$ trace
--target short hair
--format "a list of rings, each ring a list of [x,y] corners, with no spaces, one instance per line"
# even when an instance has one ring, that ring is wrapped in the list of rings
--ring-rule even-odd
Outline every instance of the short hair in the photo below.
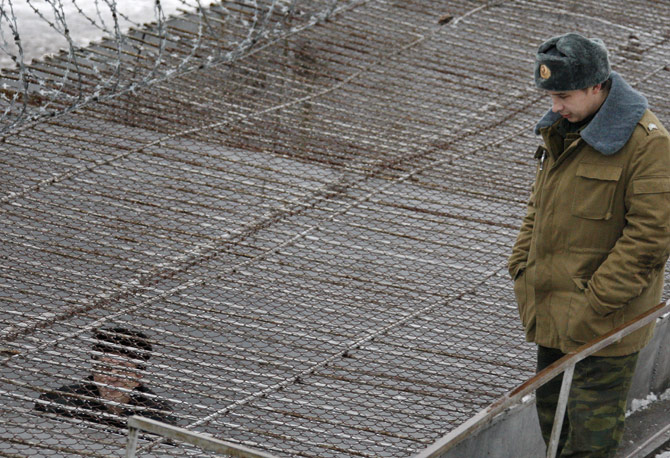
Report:
[[[93,345],[93,350],[99,352],[126,356],[136,360],[147,361],[151,356],[152,347],[147,337],[144,333],[119,327],[104,329],[94,329],[94,337],[99,341]],[[142,366],[138,364],[138,367]]]
[[[602,85],[601,86],[601,90],[609,92],[611,90],[612,82],[612,81],[611,77],[601,83],[597,83]],[[595,86],[594,84],[593,86],[589,86],[579,90],[583,91],[587,91],[591,88]]]
[[[610,77],[602,83],[601,82],[603,90],[609,91],[611,89],[612,83],[612,78]]]

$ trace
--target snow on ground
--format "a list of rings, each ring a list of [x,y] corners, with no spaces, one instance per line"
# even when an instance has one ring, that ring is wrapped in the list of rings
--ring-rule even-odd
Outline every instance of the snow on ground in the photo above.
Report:
[[[645,399],[635,399],[631,402],[631,406],[630,410],[626,412],[626,417],[628,417],[635,412],[647,408],[651,404],[657,401],[662,400],[670,400],[670,388],[660,395],[660,396],[653,393],[649,394]]]
[[[14,44],[13,34],[9,24],[13,23],[12,16],[16,17],[16,26],[24,52],[24,62],[28,63],[33,59],[69,46],[63,32],[64,28],[63,23],[59,18],[64,18],[71,37],[76,46],[85,46],[92,41],[114,34],[114,23],[112,19],[112,5],[116,8],[120,28],[125,31],[131,26],[136,26],[157,20],[155,0],[61,0],[0,0],[0,66],[12,65],[10,54],[18,55],[17,48]],[[177,9],[193,10],[195,6],[180,0],[160,0],[164,16],[178,13]],[[54,24],[55,28],[48,23]]]
[[[663,453],[656,455],[656,457],[654,458],[670,458],[670,452],[663,452]]]

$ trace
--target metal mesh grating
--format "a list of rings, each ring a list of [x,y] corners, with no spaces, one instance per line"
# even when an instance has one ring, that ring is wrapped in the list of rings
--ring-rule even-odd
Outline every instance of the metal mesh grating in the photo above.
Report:
[[[614,67],[646,94],[661,120],[669,116],[666,25],[670,8],[638,2],[459,1],[449,2],[371,1],[352,2],[292,2],[288,16],[267,13],[282,2],[259,4],[229,2],[130,32],[126,56],[102,55],[119,40],[98,43],[77,51],[86,57],[80,85],[66,54],[2,73],[8,84],[39,73],[35,84],[55,92],[53,102],[16,95],[7,114],[1,153],[0,284],[3,365],[0,377],[0,456],[105,456],[122,454],[126,432],[117,426],[34,411],[40,394],[81,381],[92,372],[93,328],[127,327],[147,334],[154,350],[142,373],[155,398],[165,402],[178,425],[283,456],[411,456],[533,374],[533,348],[523,340],[505,267],[533,177],[534,123],[548,104],[533,87],[529,72],[535,47],[540,38],[569,27],[600,37],[610,46]],[[202,452],[144,437],[140,456],[202,456]],[[207,19],[227,26],[198,35],[197,46],[175,37],[192,35]],[[114,64],[139,69],[112,79]],[[258,30],[250,26],[254,17],[267,19]],[[98,415],[124,421],[110,409]]]

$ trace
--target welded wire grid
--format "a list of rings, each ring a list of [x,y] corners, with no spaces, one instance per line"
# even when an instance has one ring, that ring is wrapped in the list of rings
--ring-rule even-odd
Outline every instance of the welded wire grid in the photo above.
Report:
[[[346,2],[226,2],[128,32],[124,47],[111,51],[122,39],[103,41],[81,50],[76,73],[70,53],[32,63],[32,67],[2,72],[8,87],[33,73],[41,76],[35,84],[54,99],[28,98],[21,115],[22,95],[9,104],[2,147],[1,270],[2,370],[0,376],[0,456],[103,456],[123,454],[126,429],[34,410],[40,394],[84,380],[91,372],[93,329],[120,327],[148,334],[154,350],[143,372],[144,381],[184,427],[282,456],[339,457],[405,457],[423,449],[533,374],[533,346],[524,342],[505,265],[523,213],[535,169],[532,154],[538,143],[531,130],[549,103],[532,85],[533,52],[542,39],[571,29],[602,38],[610,49],[614,67],[647,96],[660,119],[670,119],[667,24],[670,6],[640,2],[469,1],[431,2],[362,0]],[[202,451],[144,435],[138,456],[204,456]],[[138,73],[115,77],[114,70],[131,65]],[[179,66],[190,55],[199,64]],[[100,81],[118,81],[100,91]]]

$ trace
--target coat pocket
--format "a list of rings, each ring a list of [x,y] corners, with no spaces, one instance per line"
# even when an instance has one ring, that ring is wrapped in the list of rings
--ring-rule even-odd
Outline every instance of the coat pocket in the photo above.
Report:
[[[514,281],[514,291],[520,318],[527,334],[535,324],[535,315],[534,304],[530,304],[528,300],[526,277],[526,271],[521,271]]]
[[[623,310],[619,310],[615,312],[604,315],[598,315],[588,302],[585,293],[587,288],[588,278],[576,277],[572,277],[575,284],[575,290],[569,306],[569,313],[566,333],[568,338],[574,342],[581,344],[587,343],[605,334],[623,323]]]
[[[617,184],[622,172],[622,167],[598,164],[579,163],[578,165],[575,179],[574,194],[572,209],[572,215],[579,217],[594,220],[607,220],[611,218],[613,202]]]

